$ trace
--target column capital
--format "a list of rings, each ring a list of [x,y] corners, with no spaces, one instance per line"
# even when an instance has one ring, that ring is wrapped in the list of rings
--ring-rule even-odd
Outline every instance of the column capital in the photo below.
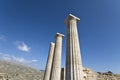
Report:
[[[77,21],[77,22],[80,21],[80,18],[77,17],[71,14],[70,13],[65,21],[65,24],[69,23],[67,22],[73,19]]]
[[[60,33],[57,32],[55,36],[56,37],[61,36],[59,37],[64,37],[64,35]]]
[[[55,43],[53,42],[51,42],[50,45],[55,45]]]

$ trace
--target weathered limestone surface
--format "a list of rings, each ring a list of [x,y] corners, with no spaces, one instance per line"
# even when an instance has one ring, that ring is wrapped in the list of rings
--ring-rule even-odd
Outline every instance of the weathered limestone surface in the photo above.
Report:
[[[71,14],[69,14],[69,15],[65,21],[65,23],[67,26],[67,42],[66,47],[67,45],[66,50],[66,80],[82,80],[83,76],[82,59],[81,61],[81,59],[80,48],[78,34],[77,27],[77,23],[80,19],[76,17]]]
[[[97,73],[88,68],[83,68],[84,76],[84,80],[97,80]]]
[[[49,80],[50,78],[51,70],[53,58],[54,54],[54,50],[55,44],[52,42],[51,42],[48,56],[46,67],[43,80]]]
[[[55,47],[54,52],[54,56],[52,66],[51,75],[50,80],[60,80],[61,76],[60,77],[61,73],[61,60],[62,46],[62,39],[64,35],[59,33],[57,33],[56,36]]]

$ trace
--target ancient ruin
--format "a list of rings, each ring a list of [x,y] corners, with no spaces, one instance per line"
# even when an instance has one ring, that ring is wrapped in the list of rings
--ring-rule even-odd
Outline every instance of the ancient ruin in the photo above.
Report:
[[[94,80],[98,79],[95,77],[97,76],[95,72],[94,73],[91,69],[87,68],[84,68],[82,65],[82,61],[81,57],[79,41],[78,34],[77,26],[77,22],[80,21],[80,18],[78,18],[75,16],[71,14],[70,13],[65,21],[66,26],[67,24],[67,33],[66,38],[67,36],[66,45],[66,67],[61,69],[61,60],[62,44],[62,40],[63,34],[61,34],[57,33],[56,35],[55,48],[53,42],[50,46],[50,49],[47,62],[46,67],[46,68],[44,75],[44,79],[42,80]]]
[[[77,26],[77,22],[80,21],[80,18],[78,18],[75,16],[71,14],[70,13],[65,21],[66,26],[67,24],[67,33],[66,37],[67,37],[66,43],[67,41],[66,48],[66,66],[62,68],[61,69],[61,65],[62,43],[62,39],[64,36],[63,34],[57,33],[56,32],[55,39],[55,43],[53,42],[50,43],[49,51],[45,71],[44,70],[39,71],[21,64],[13,63],[6,61],[1,61],[0,59],[0,80],[120,80],[120,76],[119,74],[115,74],[110,71],[106,72],[94,72],[92,69],[83,67],[82,63],[81,52],[80,54],[80,49]]]

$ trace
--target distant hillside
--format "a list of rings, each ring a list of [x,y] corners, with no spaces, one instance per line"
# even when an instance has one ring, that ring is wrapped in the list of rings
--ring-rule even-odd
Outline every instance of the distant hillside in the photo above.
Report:
[[[10,80],[8,79],[13,80],[41,80],[43,77],[44,72],[43,71],[39,71],[30,67],[28,67],[24,65],[11,62],[5,61],[0,60],[0,80],[3,78],[5,78],[7,80],[7,79]]]
[[[30,67],[24,65],[11,62],[5,61],[0,60],[0,73],[11,73],[15,72],[22,73],[35,73],[40,71],[37,71],[37,70]]]
[[[44,70],[39,71],[30,67],[24,65],[11,62],[5,61],[1,61],[0,59],[0,80],[42,80],[43,79],[44,71]],[[109,71],[110,72],[100,73],[102,72],[97,72],[97,80],[120,80],[120,75],[116,74],[113,74],[113,73]]]

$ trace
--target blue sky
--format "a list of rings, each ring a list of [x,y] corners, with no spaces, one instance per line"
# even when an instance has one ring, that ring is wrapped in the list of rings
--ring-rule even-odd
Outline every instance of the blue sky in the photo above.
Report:
[[[78,24],[78,29],[80,42],[82,59],[83,65],[86,67],[92,68],[95,71],[100,71],[104,72],[110,70],[114,72],[115,73],[120,73],[120,19],[120,0],[67,0],[14,0],[0,0],[0,55],[0,59],[8,60],[23,63],[27,65],[30,65],[38,69],[44,69],[45,67],[46,62],[48,54],[50,42],[55,40],[54,36],[57,31],[66,35],[66,25],[64,24],[64,20],[65,20],[69,13],[71,13],[81,19],[79,23]],[[65,64],[66,41],[66,36],[64,39],[63,37],[62,64],[62,68]]]

